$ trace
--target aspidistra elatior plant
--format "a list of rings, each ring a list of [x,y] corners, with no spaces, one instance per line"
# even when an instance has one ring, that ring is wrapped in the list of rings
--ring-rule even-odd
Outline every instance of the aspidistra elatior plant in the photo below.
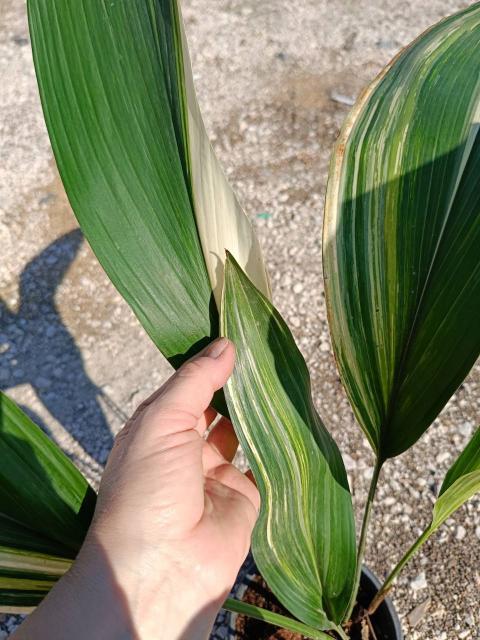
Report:
[[[352,504],[344,466],[338,449],[313,406],[308,370],[287,326],[273,306],[267,276],[257,240],[211,149],[197,104],[181,15],[176,0],[28,0],[30,30],[42,105],[57,164],[71,205],[95,254],[158,348],[176,367],[221,331],[236,343],[238,363],[226,389],[228,409],[262,495],[262,508],[251,544],[258,566],[273,591],[297,621],[230,600],[226,606],[276,623],[314,638],[347,637],[345,627],[355,602],[368,522],[379,473],[386,460],[405,451],[425,432],[471,368],[480,350],[480,267],[475,251],[480,239],[480,143],[478,138],[480,9],[478,4],[436,25],[403,51],[362,96],[345,123],[333,156],[328,189],[324,239],[324,270],[332,340],[341,376],[355,412],[377,458],[357,554]],[[8,433],[31,445],[31,459],[43,461],[35,481],[51,488],[36,505],[36,518],[25,519],[36,493],[28,494],[33,480],[25,476],[25,489],[13,506],[7,491],[0,494],[3,557],[0,605],[26,606],[34,606],[71,562],[86,531],[94,503],[94,493],[64,458],[10,401],[2,399],[0,446],[17,442]],[[459,506],[480,488],[480,445],[477,433],[446,477],[429,526],[391,574],[372,606],[372,612],[410,556]],[[28,446],[15,458],[1,479],[21,477],[28,460]],[[49,558],[33,598],[30,583],[18,582],[34,574],[38,553]]]
[[[209,143],[196,100],[183,27],[177,3],[172,0],[133,0],[116,2],[92,0],[29,0],[28,7],[33,53],[43,109],[59,172],[74,212],[85,235],[113,283],[123,295],[159,349],[176,367],[217,335],[227,248],[249,286],[267,301],[272,297],[259,245],[249,221],[228,184]],[[257,465],[271,464],[270,484],[265,483],[261,522],[255,535],[258,565],[286,607],[304,623],[302,630],[320,638],[319,631],[339,624],[345,612],[353,582],[355,563],[355,540],[351,499],[341,456],[310,403],[306,368],[290,334],[286,334],[284,347],[295,353],[296,366],[303,366],[303,387],[309,412],[298,414],[298,396],[294,399],[287,433],[295,434],[295,446],[258,434],[258,420],[248,427],[236,421],[241,438],[252,437],[252,466],[260,443],[263,451]],[[312,505],[319,496],[332,515],[327,519]],[[297,594],[288,587],[287,574],[306,587]],[[307,487],[311,511],[305,511],[298,497]],[[277,498],[283,488],[289,494],[287,513]],[[273,368],[271,384],[280,392],[281,385]],[[334,550],[330,541],[340,539],[339,549]],[[299,539],[292,554],[292,539]],[[278,526],[286,518],[289,526]]]

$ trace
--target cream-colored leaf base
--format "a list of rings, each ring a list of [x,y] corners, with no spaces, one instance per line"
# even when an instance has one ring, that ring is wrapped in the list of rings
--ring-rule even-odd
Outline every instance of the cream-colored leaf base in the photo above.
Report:
[[[194,205],[197,226],[208,272],[217,305],[220,310],[226,255],[227,249],[247,274],[252,282],[267,298],[271,299],[271,292],[269,280],[258,239],[248,218],[228,182],[212,147],[202,118],[195,91],[190,58],[180,8],[178,8],[181,38],[188,121],[188,149]]]

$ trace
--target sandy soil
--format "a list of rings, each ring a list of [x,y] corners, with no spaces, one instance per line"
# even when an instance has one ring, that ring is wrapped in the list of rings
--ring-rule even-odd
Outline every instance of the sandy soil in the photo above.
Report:
[[[216,149],[257,228],[266,253],[276,303],[291,326],[312,372],[314,396],[323,417],[345,454],[358,514],[365,499],[373,460],[342,391],[331,354],[321,276],[321,225],[328,156],[341,124],[358,92],[402,46],[440,17],[470,4],[456,0],[431,0],[428,4],[404,0],[304,0],[294,3],[283,0],[185,0],[184,9],[201,106]],[[33,71],[24,3],[12,0],[0,0],[0,246],[0,386],[31,412],[52,437],[96,484],[113,439],[128,413],[166,377],[170,370],[105,276],[78,231],[57,175],[41,113]],[[449,464],[467,441],[480,416],[480,369],[478,365],[425,437],[412,451],[386,464],[375,510],[376,522],[369,539],[368,564],[382,576],[428,521],[435,493]],[[480,499],[476,499],[457,513],[407,569],[393,594],[409,639],[450,640],[479,638],[480,572],[478,562],[480,543]],[[409,624],[409,612],[422,603],[428,611],[414,628]],[[0,638],[8,633],[16,619],[0,618]]]

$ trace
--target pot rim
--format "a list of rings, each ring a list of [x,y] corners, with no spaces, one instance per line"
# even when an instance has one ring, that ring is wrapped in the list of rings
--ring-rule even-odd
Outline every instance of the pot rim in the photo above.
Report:
[[[252,556],[249,556],[243,566],[236,583],[232,591],[231,596],[237,599],[241,600],[249,586],[246,582],[251,579],[256,575],[261,575]],[[403,631],[399,617],[391,598],[386,597],[382,604],[385,606],[392,621],[396,636],[393,640],[404,640],[404,636]],[[236,629],[236,622],[239,614],[234,612],[227,611],[227,633],[226,640],[237,640]],[[378,589],[381,585],[379,580],[376,576],[367,566],[363,565],[362,572],[367,578]]]

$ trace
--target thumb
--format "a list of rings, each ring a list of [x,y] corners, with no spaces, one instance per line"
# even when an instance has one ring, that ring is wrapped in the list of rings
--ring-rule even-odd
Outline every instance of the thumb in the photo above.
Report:
[[[156,432],[165,435],[196,428],[199,420],[210,404],[214,393],[226,383],[232,372],[235,358],[235,349],[233,343],[226,338],[222,337],[214,341],[202,351],[180,367],[176,373],[171,377],[147,406],[142,421],[146,424],[155,423]]]

